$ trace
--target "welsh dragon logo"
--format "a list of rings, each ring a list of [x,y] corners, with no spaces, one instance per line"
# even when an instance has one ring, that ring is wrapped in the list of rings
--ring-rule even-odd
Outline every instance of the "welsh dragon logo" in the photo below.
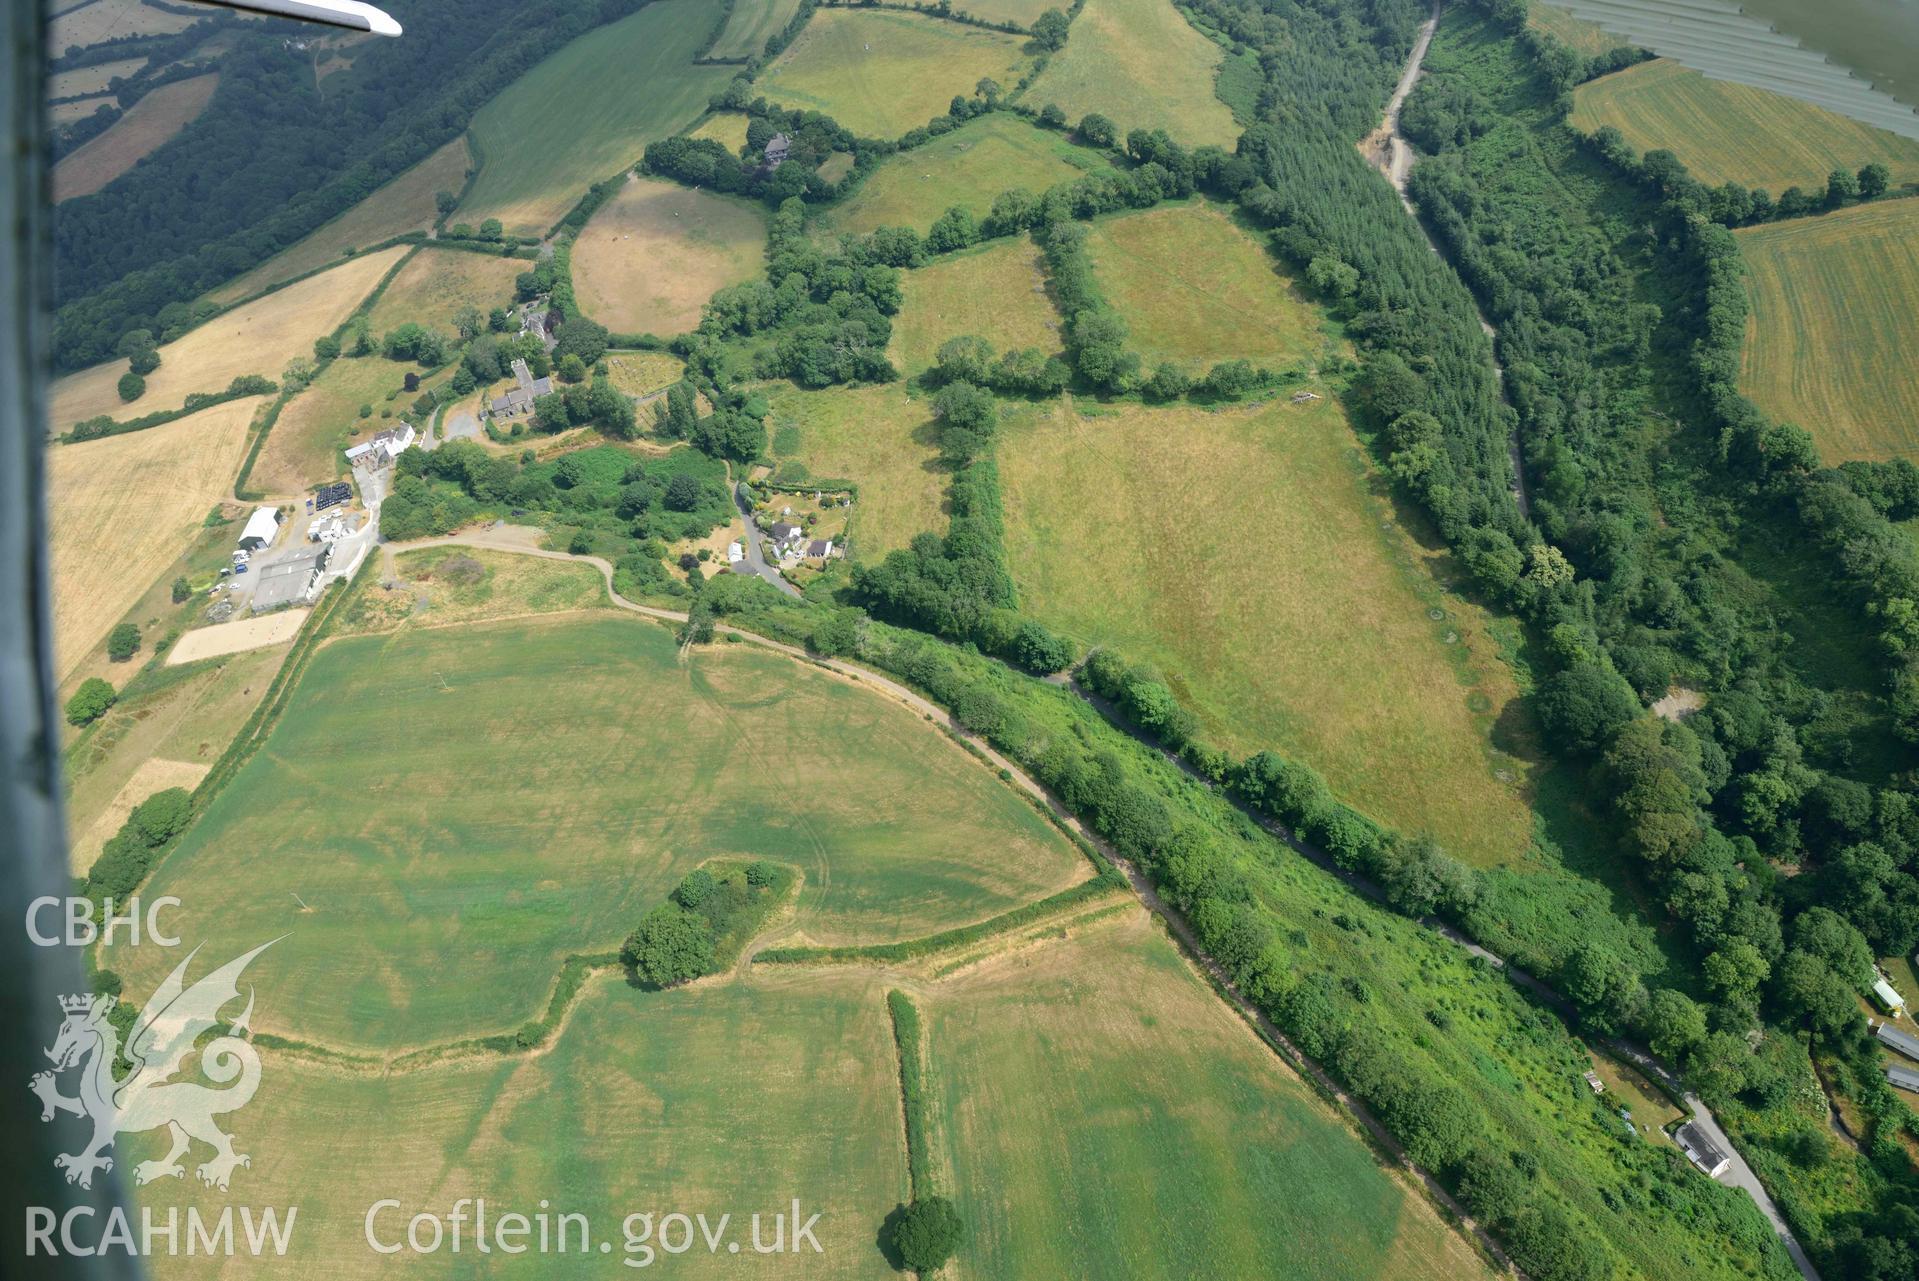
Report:
[[[55,1157],[68,1182],[89,1188],[96,1171],[114,1168],[108,1150],[118,1135],[167,1128],[172,1146],[163,1158],[140,1162],[135,1168],[136,1183],[184,1175],[181,1161],[195,1140],[213,1147],[213,1157],[195,1169],[202,1182],[225,1191],[236,1167],[250,1166],[250,1158],[234,1149],[232,1136],[221,1130],[214,1117],[243,1108],[255,1095],[262,1071],[257,1051],[245,1038],[255,1006],[250,987],[242,1014],[204,1046],[199,1061],[204,1077],[225,1089],[175,1079],[202,1036],[220,1025],[220,1010],[239,997],[238,977],[271,942],[261,945],[187,986],[185,972],[199,949],[195,948],[157,989],[131,1029],[125,1053],[132,1069],[119,1081],[113,1076],[120,1040],[108,1017],[117,999],[91,995],[61,997],[65,1018],[48,1056],[54,1067],[34,1075],[29,1085],[43,1103],[43,1122],[65,1113],[91,1120],[93,1136],[79,1152]],[[59,1092],[57,1075],[78,1068],[78,1094],[71,1098]]]

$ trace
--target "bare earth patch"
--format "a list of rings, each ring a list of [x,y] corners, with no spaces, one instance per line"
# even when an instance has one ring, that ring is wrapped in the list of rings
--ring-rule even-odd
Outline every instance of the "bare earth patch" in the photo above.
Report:
[[[174,666],[216,656],[260,648],[292,640],[305,622],[310,610],[302,608],[200,628],[187,632],[167,653],[165,664]]]

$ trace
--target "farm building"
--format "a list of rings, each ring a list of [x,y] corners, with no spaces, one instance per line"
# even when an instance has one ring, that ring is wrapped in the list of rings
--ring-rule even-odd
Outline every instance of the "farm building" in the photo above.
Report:
[[[1689,1121],[1677,1127],[1673,1133],[1674,1139],[1690,1160],[1710,1177],[1716,1178],[1730,1166],[1730,1157],[1707,1135],[1694,1123]]]
[[[1884,1021],[1873,1024],[1873,1032],[1881,1042],[1897,1052],[1919,1063],[1919,1038],[1905,1032]]]
[[[524,359],[515,359],[510,366],[517,386],[489,402],[488,410],[491,415],[501,417],[514,417],[531,412],[535,399],[553,392],[553,383],[550,377],[534,378]]]
[[[345,450],[347,461],[353,466],[377,469],[387,466],[415,442],[417,434],[410,424],[402,422],[398,428],[383,430],[367,441]]]
[[[1919,1070],[1897,1065],[1889,1065],[1884,1069],[1887,1081],[1897,1088],[1919,1094]]]
[[[278,510],[274,507],[260,507],[250,516],[238,541],[239,550],[252,552],[270,544],[276,536],[279,522]]]

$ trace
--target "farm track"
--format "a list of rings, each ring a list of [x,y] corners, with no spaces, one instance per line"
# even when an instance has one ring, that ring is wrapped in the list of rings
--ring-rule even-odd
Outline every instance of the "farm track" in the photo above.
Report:
[[[1408,183],[1417,154],[1399,126],[1404,104],[1422,74],[1422,67],[1443,12],[1444,0],[1435,0],[1432,14],[1420,29],[1400,79],[1386,107],[1380,126],[1358,144],[1363,157],[1393,185],[1402,205],[1436,256],[1447,259],[1442,246],[1425,226],[1408,194]],[[1508,452],[1512,474],[1512,495],[1521,515],[1530,519],[1530,496],[1525,477],[1517,425],[1508,435]],[[1498,332],[1475,296],[1472,301],[1482,330],[1492,342],[1493,368],[1503,402],[1505,398],[1505,370],[1498,357]]]

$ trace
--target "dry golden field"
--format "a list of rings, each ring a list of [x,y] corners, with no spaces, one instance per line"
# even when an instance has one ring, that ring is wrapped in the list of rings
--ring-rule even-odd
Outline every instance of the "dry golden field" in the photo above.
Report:
[[[127,59],[80,68],[55,74],[48,80],[47,97],[57,99],[105,93],[113,79],[130,77],[147,63],[146,57],[134,57]]]
[[[192,790],[210,770],[211,762],[190,762],[150,758],[141,762],[132,776],[97,815],[92,816],[84,830],[70,824],[69,867],[73,875],[82,875],[89,869],[105,844],[122,826],[133,809],[157,792],[173,788]]]
[[[56,670],[63,674],[83,657],[172,561],[216,500],[229,489],[244,446],[248,424],[262,398],[253,397],[223,404],[156,428],[80,444],[52,446],[46,455],[52,554]]]
[[[1639,152],[1662,148],[1673,152],[1697,180],[1714,187],[1729,182],[1779,193],[1790,185],[1821,192],[1835,169],[1857,170],[1872,161],[1888,165],[1895,184],[1919,178],[1919,142],[1863,124],[1809,103],[1755,87],[1711,79],[1674,61],[1648,61],[1579,86],[1570,123],[1587,134],[1611,125]]]
[[[760,273],[767,226],[760,210],[747,202],[693,190],[662,180],[632,179],[596,213],[575,241],[572,264],[578,302],[584,314],[618,333],[652,333],[665,338],[689,331],[698,324],[704,303],[720,288],[749,280]]]
[[[376,191],[365,200],[258,267],[208,295],[216,302],[228,303],[244,299],[277,282],[297,276],[397,235],[430,228],[436,216],[435,194],[439,191],[459,192],[471,161],[464,136],[457,138]]]
[[[408,250],[403,246],[347,262],[217,317],[160,348],[162,365],[147,377],[145,394],[131,403],[121,402],[116,384],[128,367],[123,360],[111,361],[55,380],[51,401],[51,425],[56,434],[87,418],[105,414],[122,420],[181,406],[190,393],[223,391],[237,375],[260,374],[276,380],[294,357],[311,357],[314,340],[335,330]]]
[[[55,203],[97,192],[164,144],[201,113],[218,85],[217,72],[164,85],[146,94],[111,127],[56,163],[52,176]]]
[[[106,40],[132,35],[170,34],[183,30],[197,20],[192,16],[167,12],[141,3],[137,0],[93,0],[87,4],[66,9],[53,21],[49,41],[50,50],[55,57],[73,48],[89,46]]]
[[[411,321],[451,334],[454,314],[468,305],[485,312],[513,303],[515,277],[533,265],[525,259],[488,256],[463,251],[421,247],[402,265],[368,315],[369,330],[377,337]]]
[[[1919,458],[1919,365],[1913,357],[1914,337],[1919,334],[1919,200],[1890,200],[1817,217],[1743,229],[1737,233],[1746,263],[1752,303],[1741,378],[1742,389],[1770,414],[1808,429],[1829,466],[1856,459]]]

